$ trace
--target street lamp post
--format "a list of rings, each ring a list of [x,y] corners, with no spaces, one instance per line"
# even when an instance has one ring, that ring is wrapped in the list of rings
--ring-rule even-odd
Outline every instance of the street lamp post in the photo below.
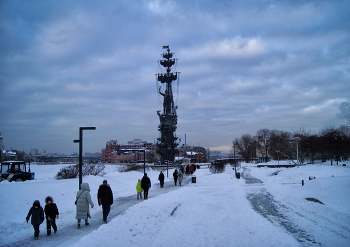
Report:
[[[145,173],[145,155],[146,147],[146,143],[144,143],[144,149],[143,147],[144,157],[144,175]]]
[[[83,130],[96,130],[96,127],[80,127],[79,130],[79,140],[74,140],[74,143],[79,143],[79,189],[82,182],[82,154],[83,150],[82,146],[83,140]]]
[[[302,140],[301,139],[300,137],[296,137],[292,139],[295,140],[297,144],[297,162],[299,168],[299,164],[298,153],[298,141]]]
[[[235,177],[237,177],[236,166],[236,153],[235,148],[237,143],[234,143],[234,158],[235,172]]]
[[[279,156],[280,150],[276,150],[276,151],[278,158],[278,166],[279,164]]]
[[[270,139],[265,139],[265,155],[266,153],[265,162],[266,164],[268,160],[267,147],[267,141]]]

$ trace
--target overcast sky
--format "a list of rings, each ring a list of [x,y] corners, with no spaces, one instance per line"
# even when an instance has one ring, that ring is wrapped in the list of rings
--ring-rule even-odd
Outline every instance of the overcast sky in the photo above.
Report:
[[[162,110],[161,99],[158,94],[155,74],[159,72],[158,62],[163,52],[162,45],[168,45],[178,60],[177,71],[181,71],[177,99],[178,126],[176,134],[184,145],[186,133],[188,145],[199,145],[212,150],[229,150],[233,140],[247,133],[254,135],[262,128],[292,131],[302,128],[316,132],[325,127],[336,127],[346,123],[346,100],[350,98],[350,0],[329,1],[217,0],[160,0],[148,1],[144,0],[52,1],[0,0],[0,130],[5,150],[13,149],[29,151],[33,148],[50,152],[71,153],[78,150],[78,145],[72,140],[79,139],[79,126],[93,126],[97,129],[84,131],[83,152],[100,152],[108,140],[116,140],[122,144],[137,138],[153,143],[159,136],[157,110]]]

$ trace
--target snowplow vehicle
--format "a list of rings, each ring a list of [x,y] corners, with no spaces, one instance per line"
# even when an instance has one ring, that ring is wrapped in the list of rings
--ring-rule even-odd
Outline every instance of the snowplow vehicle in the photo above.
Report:
[[[30,168],[30,163],[28,169],[26,163],[23,161],[5,161],[1,163],[0,173],[1,175],[1,181],[6,180],[10,181],[10,182],[14,181],[18,182],[21,181],[30,180],[34,180],[35,173],[31,173]]]

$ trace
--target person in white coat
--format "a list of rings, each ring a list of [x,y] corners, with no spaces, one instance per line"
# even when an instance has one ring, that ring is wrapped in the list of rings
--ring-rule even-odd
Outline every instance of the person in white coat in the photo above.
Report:
[[[88,218],[92,218],[91,217],[89,209],[89,205],[90,203],[92,209],[94,206],[93,201],[92,203],[90,192],[90,188],[88,183],[82,183],[81,185],[81,189],[77,192],[76,199],[77,200],[76,207],[76,218],[78,221],[78,228],[80,228],[80,224],[82,219],[86,220],[85,221],[85,225],[89,225],[88,220]]]
[[[178,173],[178,181],[181,187],[181,184],[183,180],[183,174],[181,170],[181,168]]]

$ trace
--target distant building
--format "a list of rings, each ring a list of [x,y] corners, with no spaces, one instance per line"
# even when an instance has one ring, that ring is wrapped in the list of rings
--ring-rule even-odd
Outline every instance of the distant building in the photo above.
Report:
[[[33,156],[39,155],[38,154],[38,149],[31,149],[30,155]]]
[[[146,153],[145,159],[148,161],[151,155],[155,150],[155,144],[149,143],[140,139],[134,139],[133,141],[129,141],[128,144],[118,144],[118,140],[111,140],[106,143],[106,148],[103,148],[101,152],[101,161],[104,163],[125,163],[143,161],[144,159],[144,153]],[[147,150],[144,152],[144,148]]]
[[[190,159],[190,163],[203,163],[204,161],[204,157],[203,153],[199,151],[197,152],[192,151],[190,152],[186,152],[185,154],[185,158]]]
[[[84,157],[96,158],[100,158],[101,157],[101,153],[97,152],[93,153],[89,152],[85,152]]]

